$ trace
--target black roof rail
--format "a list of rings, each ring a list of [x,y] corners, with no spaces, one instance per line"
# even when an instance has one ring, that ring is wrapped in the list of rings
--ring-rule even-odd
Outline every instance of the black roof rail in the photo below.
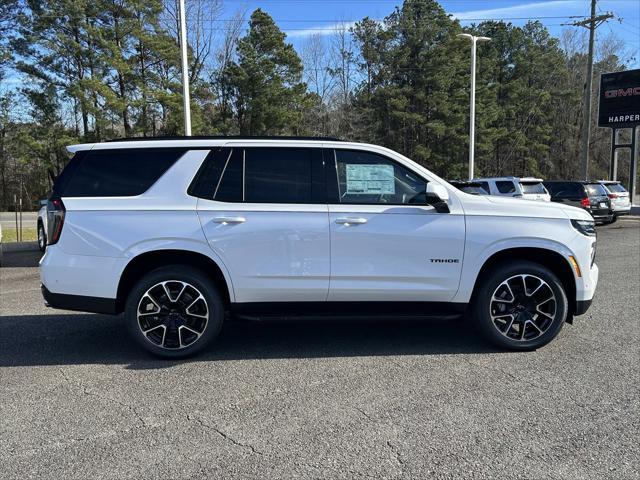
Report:
[[[257,136],[235,135],[222,135],[220,136],[172,136],[150,137],[137,137],[121,138],[109,140],[106,142],[147,141],[170,140],[300,140],[333,141],[342,141],[341,139],[332,137],[291,136]]]

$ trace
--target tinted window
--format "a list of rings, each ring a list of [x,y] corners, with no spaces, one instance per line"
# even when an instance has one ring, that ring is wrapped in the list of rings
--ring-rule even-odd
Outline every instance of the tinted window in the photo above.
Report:
[[[411,171],[383,156],[362,151],[335,150],[335,165],[338,182],[338,199],[339,203],[364,204],[390,204],[394,205],[411,204],[426,204],[426,181]]]
[[[488,182],[484,182],[484,181],[482,182],[478,182],[479,186],[487,193],[483,193],[488,195],[490,192],[490,187]]]
[[[576,198],[574,197],[582,198],[584,195],[584,188],[582,184],[577,182],[550,182],[544,184],[550,192],[554,197],[567,198]]]
[[[218,201],[229,202],[243,202],[243,149],[234,149],[229,157],[228,155],[223,168],[222,176],[214,190],[214,199]]]
[[[586,187],[587,192],[588,196],[607,196],[607,193],[604,188],[601,184],[587,184]]]
[[[312,150],[295,148],[247,148],[245,152],[245,201],[253,203],[311,203],[312,197]]]
[[[191,185],[188,191],[188,194],[202,198],[213,199],[214,194],[227,161],[231,154],[231,149],[227,148],[214,149],[208,154]]]
[[[141,194],[151,187],[182,155],[186,151],[182,149],[158,148],[154,149],[141,148],[135,149],[96,150],[87,152],[84,156],[76,162],[71,174],[64,178],[65,187],[58,186],[57,190],[63,189],[63,192],[56,192],[63,196],[74,197],[92,197],[133,196]]]
[[[541,182],[535,183],[522,183],[521,181],[521,186],[523,193],[528,194],[545,194],[546,192]]]
[[[499,192],[504,194],[515,193],[516,189],[514,183],[511,181],[496,181],[496,186]]]

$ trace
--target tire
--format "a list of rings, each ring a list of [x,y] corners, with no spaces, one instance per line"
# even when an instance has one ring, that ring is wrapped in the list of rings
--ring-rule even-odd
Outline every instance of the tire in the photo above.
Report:
[[[44,230],[43,224],[40,222],[38,222],[37,232],[38,236],[38,246],[40,250],[40,251],[44,252],[46,249],[47,243],[46,234]]]
[[[525,351],[537,349],[549,343],[561,330],[566,320],[568,312],[568,300],[562,284],[553,272],[542,265],[527,261],[516,261],[509,265],[497,267],[484,277],[474,298],[473,313],[475,324],[483,335],[493,344],[503,348]]]
[[[213,281],[200,270],[184,265],[172,265],[153,270],[138,281],[128,295],[125,307],[125,319],[129,332],[138,344],[153,354],[165,358],[185,358],[200,352],[213,342],[220,332],[224,317],[224,303]]]
[[[611,220],[607,222],[607,224],[611,224],[615,223],[618,219],[618,216],[614,214],[611,219]]]

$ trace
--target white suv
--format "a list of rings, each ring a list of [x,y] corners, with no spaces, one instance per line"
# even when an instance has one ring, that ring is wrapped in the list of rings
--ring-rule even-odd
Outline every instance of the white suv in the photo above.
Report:
[[[190,138],[85,144],[68,147],[75,155],[57,180],[48,207],[48,246],[41,262],[42,292],[49,307],[123,315],[134,338],[152,353],[176,358],[200,351],[218,335],[226,312],[229,317],[333,315],[435,316],[468,315],[488,339],[501,346],[521,350],[538,348],[556,337],[564,322],[587,311],[597,285],[598,269],[594,262],[596,239],[593,218],[584,210],[564,205],[466,194],[402,155],[383,147],[325,139]]]
[[[473,182],[479,183],[490,195],[516,197],[531,200],[537,200],[550,202],[551,198],[549,193],[543,185],[543,180],[539,178],[527,177],[496,177],[492,178],[482,178],[474,179]]]

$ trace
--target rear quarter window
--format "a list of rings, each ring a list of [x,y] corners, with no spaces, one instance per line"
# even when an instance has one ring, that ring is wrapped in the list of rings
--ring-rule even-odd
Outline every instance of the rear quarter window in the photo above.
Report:
[[[164,148],[149,149],[145,148],[133,149],[94,150],[85,152],[83,155],[74,157],[60,177],[60,181],[54,189],[54,193],[68,197],[95,197],[134,196],[142,194],[147,190],[185,153],[186,149]]]

